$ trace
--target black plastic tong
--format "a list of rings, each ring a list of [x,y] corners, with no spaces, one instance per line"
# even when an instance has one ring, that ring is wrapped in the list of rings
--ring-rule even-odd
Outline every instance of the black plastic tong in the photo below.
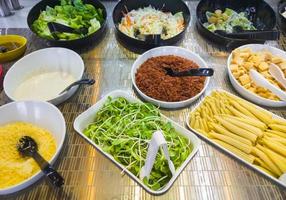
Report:
[[[57,33],[68,33],[81,34],[86,35],[88,33],[88,29],[87,28],[83,28],[75,29],[71,27],[58,23],[54,22],[48,22],[47,25],[51,33],[54,38],[54,39],[58,40],[59,39],[57,35]]]
[[[251,30],[253,31],[246,30],[242,30],[238,32],[228,33],[222,30],[216,30],[215,33],[219,34],[222,36],[230,38],[245,39],[253,40],[251,39],[258,40],[278,40],[280,36],[280,32],[276,30],[264,30],[258,31],[260,30]]]
[[[192,76],[213,76],[214,72],[215,71],[211,68],[202,68],[192,69],[185,71],[179,72],[167,67],[164,67],[164,71],[165,70],[167,75],[174,77]]]

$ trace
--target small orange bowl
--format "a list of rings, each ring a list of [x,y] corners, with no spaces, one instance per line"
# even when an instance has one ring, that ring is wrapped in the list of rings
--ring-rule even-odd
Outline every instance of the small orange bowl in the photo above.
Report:
[[[25,52],[27,44],[27,40],[25,37],[17,35],[0,35],[0,46],[3,44],[10,42],[18,43],[19,45],[19,47],[13,50],[5,52],[6,53],[0,53],[0,63],[8,62],[16,59],[23,55]]]

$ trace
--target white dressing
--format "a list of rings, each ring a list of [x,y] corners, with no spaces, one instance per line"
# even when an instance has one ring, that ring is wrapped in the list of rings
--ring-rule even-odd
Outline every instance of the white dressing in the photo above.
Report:
[[[76,80],[71,74],[60,72],[62,71],[54,71],[52,72],[48,72],[38,73],[28,77],[28,78],[21,82],[15,90],[14,95],[15,99],[20,100],[38,100],[47,101],[52,99],[58,96],[60,92],[61,92],[68,86],[72,83],[76,81]]]

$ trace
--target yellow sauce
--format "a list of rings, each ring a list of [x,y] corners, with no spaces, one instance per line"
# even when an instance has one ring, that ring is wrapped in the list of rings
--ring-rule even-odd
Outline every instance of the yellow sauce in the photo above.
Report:
[[[38,150],[41,155],[48,161],[52,158],[56,151],[56,143],[54,138],[51,133],[44,129],[36,126],[32,124],[21,122],[15,122],[0,126],[0,190],[20,183],[37,173],[40,169],[36,162],[32,158],[28,157],[23,157],[17,150],[17,144],[19,140],[22,136],[29,136],[33,138],[36,142],[38,146]]]

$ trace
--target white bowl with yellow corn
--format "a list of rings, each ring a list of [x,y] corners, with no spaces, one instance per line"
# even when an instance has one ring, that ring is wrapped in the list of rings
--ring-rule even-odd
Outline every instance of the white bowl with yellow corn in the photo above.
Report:
[[[272,63],[276,64],[284,73],[286,76],[286,53],[279,49],[268,45],[256,44],[247,44],[249,45],[244,45],[232,51],[228,58],[227,63],[228,73],[231,83],[236,90],[245,98],[257,104],[265,106],[274,107],[282,107],[286,106],[286,102],[281,100],[274,94],[270,91],[265,88],[255,85],[249,74],[250,69],[254,69],[264,76],[268,81],[280,89],[286,92],[286,89],[277,81],[273,78],[269,72],[269,65]]]

